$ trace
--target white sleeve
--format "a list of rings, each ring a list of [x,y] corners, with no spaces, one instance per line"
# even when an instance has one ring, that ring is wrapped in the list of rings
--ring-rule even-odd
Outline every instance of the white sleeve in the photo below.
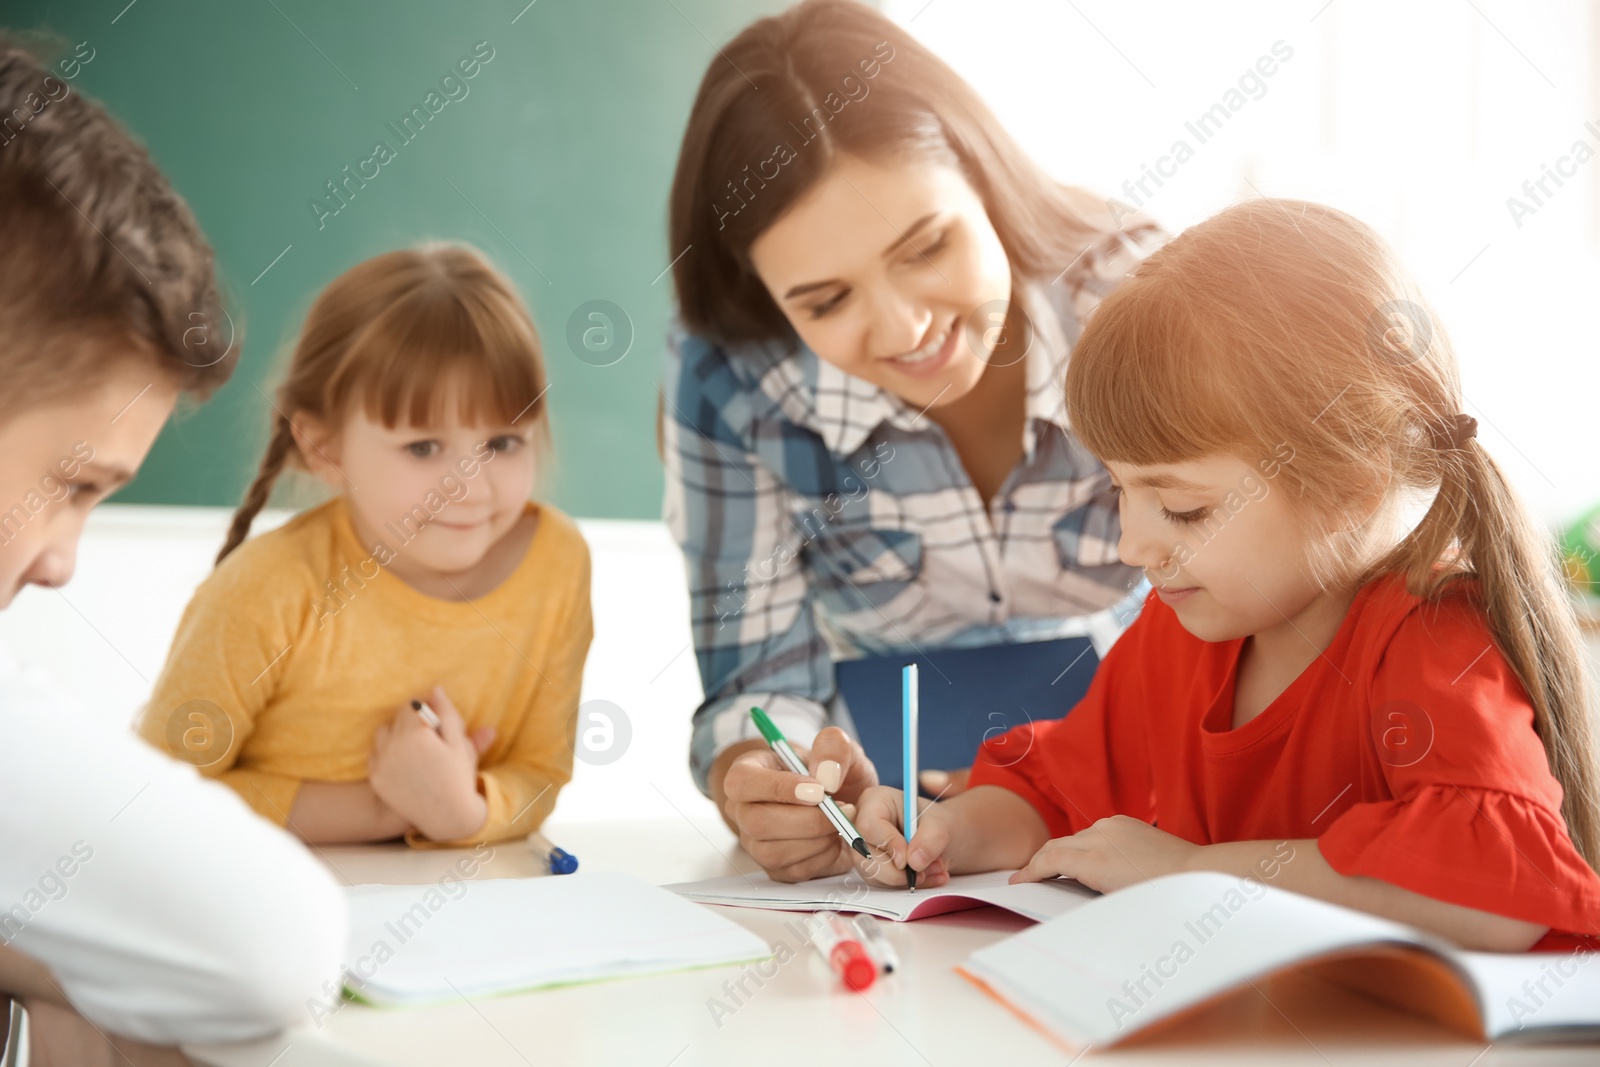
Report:
[[[158,753],[135,736],[94,722],[15,667],[0,647],[0,940],[48,966],[71,1003],[89,1020],[108,1031],[158,1044],[236,1041],[256,1037],[308,1020],[308,999],[336,992],[348,926],[348,906],[332,877],[295,839],[255,815],[229,788],[202,779],[192,768]]]

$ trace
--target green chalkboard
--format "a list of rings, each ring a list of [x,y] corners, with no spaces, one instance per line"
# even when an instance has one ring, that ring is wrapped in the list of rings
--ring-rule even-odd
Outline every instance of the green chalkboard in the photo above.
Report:
[[[715,49],[751,20],[786,7],[784,0],[558,0],[376,0],[115,0],[70,3],[8,0],[0,17],[8,30],[49,30],[71,49],[86,41],[94,55],[73,84],[102,103],[141,138],[190,204],[217,251],[224,282],[248,325],[242,365],[223,392],[168,425],[139,476],[116,499],[144,503],[234,505],[252,476],[266,438],[268,402],[283,355],[315,293],[344,269],[379,252],[428,239],[463,239],[483,249],[518,284],[541,331],[550,371],[554,460],[540,494],[573,515],[652,519],[660,514],[661,474],[654,442],[656,388],[671,297],[665,209],[676,152],[696,86]],[[627,355],[578,358],[567,341],[569,318],[595,299],[623,309],[633,333]],[[364,186],[344,180],[370,158],[381,140],[394,154]],[[493,55],[472,78],[441,88],[441,79],[474,52]],[[444,106],[403,130],[401,121],[432,92]],[[343,182],[343,206],[327,189]]]

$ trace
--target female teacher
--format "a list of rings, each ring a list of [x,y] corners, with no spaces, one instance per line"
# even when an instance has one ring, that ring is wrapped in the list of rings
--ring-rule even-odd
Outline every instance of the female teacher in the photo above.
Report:
[[[849,851],[816,806],[825,789],[848,804],[877,772],[839,723],[834,660],[867,654],[978,646],[1056,637],[1127,597],[1139,573],[1117,561],[1118,515],[1108,476],[1070,434],[1062,395],[1065,362],[1084,315],[1160,238],[1153,225],[1118,221],[1105,203],[1052,181],[1019,150],[968,84],[888,19],[850,0],[810,0],[746,28],[711,61],[692,107],[671,192],[670,235],[680,322],[669,343],[662,410],[666,519],[687,558],[693,635],[706,698],[695,714],[690,768],[746,849],[775,879],[796,880],[845,871]],[[760,704],[801,749],[814,778],[784,771],[749,722],[751,704]]]

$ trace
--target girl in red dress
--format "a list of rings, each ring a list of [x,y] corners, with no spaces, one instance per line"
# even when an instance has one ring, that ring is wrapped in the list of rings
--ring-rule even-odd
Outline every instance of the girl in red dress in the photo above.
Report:
[[[857,826],[893,863],[862,863],[875,880],[903,886],[908,862],[931,887],[958,873],[1021,867],[1013,881],[1070,877],[1102,892],[1185,869],[1233,873],[1431,930],[1471,949],[1551,949],[1600,935],[1600,816],[1592,710],[1575,616],[1556,574],[1553,549],[1474,434],[1448,340],[1383,241],[1351,216],[1311,203],[1265,199],[1238,205],[1191,229],[1146,260],[1098,309],[1074,351],[1065,382],[1072,426],[1121,488],[1121,558],[1144,568],[1154,587],[1140,617],[1108,653],[1086,698],[1063,719],[1022,725],[981,748],[966,792],[926,808],[910,844],[899,834],[900,793],[879,787],[862,797]]]

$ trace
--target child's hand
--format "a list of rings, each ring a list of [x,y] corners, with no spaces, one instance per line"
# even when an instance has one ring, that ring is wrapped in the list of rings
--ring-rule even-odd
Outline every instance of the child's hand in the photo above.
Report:
[[[1037,852],[1026,866],[1011,877],[1012,883],[1046,880],[1058,876],[1072,878],[1099,892],[1109,892],[1163,875],[1186,870],[1200,847],[1130,816],[1118,815],[1099,820],[1088,829],[1074,835],[1049,841]]]
[[[922,770],[919,775],[919,784],[922,792],[933,795],[935,799],[942,800],[959,795],[967,789],[970,776],[971,767],[952,770]]]
[[[378,728],[369,760],[369,782],[374,792],[387,805],[430,839],[444,841],[468,837],[482,825],[487,813],[486,799],[477,791],[477,770],[480,753],[493,741],[493,730],[486,728],[467,735],[462,717],[439,686],[425,698],[438,715],[442,725],[438,733],[428,726],[407,702],[398,709],[392,722]]]
[[[908,846],[902,834],[903,792],[890,787],[876,786],[863,791],[857,805],[853,822],[873,852],[872,858],[856,858],[856,866],[868,880],[878,884],[903,888],[907,885],[904,871],[909,859],[910,866],[919,872],[918,886],[930,888],[945,884],[950,879],[945,857],[952,835],[950,821],[937,804],[920,798],[916,834]]]

